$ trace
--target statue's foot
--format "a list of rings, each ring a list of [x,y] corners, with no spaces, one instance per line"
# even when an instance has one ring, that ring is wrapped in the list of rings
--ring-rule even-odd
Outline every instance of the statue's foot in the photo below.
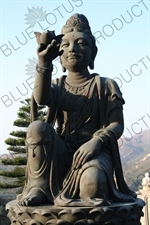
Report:
[[[18,203],[19,205],[26,206],[35,206],[45,204],[49,202],[46,196],[46,195],[41,189],[37,188],[32,188],[29,192],[25,197],[22,197]]]
[[[90,207],[94,208],[93,207],[104,206],[108,206],[112,203],[108,201],[103,199],[98,198],[94,198],[92,199],[88,197],[89,198],[79,199],[64,199],[60,197],[62,196],[58,196],[54,201],[55,205],[58,206],[63,207],[61,206],[66,207]]]

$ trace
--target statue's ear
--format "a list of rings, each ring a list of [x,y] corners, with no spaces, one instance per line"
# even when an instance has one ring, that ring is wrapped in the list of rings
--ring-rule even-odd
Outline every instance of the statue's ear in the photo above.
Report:
[[[94,61],[97,54],[98,48],[97,50],[97,46],[94,46],[94,48],[92,50],[91,60],[89,64],[90,69],[93,70],[94,68]]]

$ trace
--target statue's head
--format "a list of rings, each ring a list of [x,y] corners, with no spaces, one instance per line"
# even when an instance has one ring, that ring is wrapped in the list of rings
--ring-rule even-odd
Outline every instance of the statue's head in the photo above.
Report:
[[[82,38],[86,40],[87,41],[87,45],[89,45],[90,49],[89,48],[90,56],[89,65],[90,69],[94,69],[94,63],[95,57],[97,53],[97,50],[95,38],[92,34],[91,29],[89,25],[89,23],[86,17],[82,14],[74,14],[67,20],[65,25],[62,28],[61,32],[64,36],[62,40],[62,43],[64,39],[71,36],[71,35],[77,39],[78,39],[78,35],[82,40]],[[64,70],[65,72],[65,67]]]
[[[147,171],[145,174],[145,177],[149,177],[149,173]]]

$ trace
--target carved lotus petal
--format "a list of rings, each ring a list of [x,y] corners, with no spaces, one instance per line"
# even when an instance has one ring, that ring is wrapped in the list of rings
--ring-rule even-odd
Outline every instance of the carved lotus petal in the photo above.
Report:
[[[99,222],[97,222],[92,219],[88,219],[88,221],[87,219],[88,225],[99,225]]]
[[[130,216],[128,220],[123,224],[125,225],[133,225],[137,224],[136,221],[139,217],[136,215],[134,214]]]
[[[54,212],[49,210],[41,209],[37,209],[33,211],[31,215],[31,218],[36,220],[43,224],[44,224],[49,220],[53,219],[57,219],[57,214]]]
[[[63,221],[70,222],[72,218],[72,215],[71,210],[67,209],[63,209],[65,210],[60,211],[58,215],[59,219]]]
[[[87,218],[86,217],[86,213],[83,211],[79,209],[75,209],[69,210],[71,209],[64,209],[66,210],[62,210],[59,214],[59,217],[60,219],[65,221],[71,224],[72,224],[77,221],[83,219]]]
[[[88,225],[88,223],[86,219],[82,219],[77,221],[72,225]]]
[[[26,208],[22,207],[17,207],[13,209],[13,211],[17,217],[22,215],[23,214],[27,214],[25,215],[30,216],[30,214],[31,213],[27,212]]]
[[[76,209],[72,209],[72,211],[71,209],[72,215],[77,215],[79,218],[79,215],[82,219],[86,217],[86,214],[83,210],[75,208]]]
[[[59,225],[72,225],[66,221],[65,221],[61,219],[59,219],[56,224]]]
[[[6,216],[10,217],[8,218],[11,218],[11,223],[12,221],[15,225],[17,221],[16,217],[10,214]]]
[[[18,207],[13,210],[18,217],[20,215],[23,214],[23,210],[19,207]]]
[[[113,218],[115,213],[114,212],[112,209],[108,208],[102,208],[104,209],[104,213],[102,217],[100,222],[103,224],[104,223],[107,221],[108,221]]]
[[[25,222],[24,220],[22,224],[25,225],[40,225],[42,224],[37,221],[30,218],[31,219],[26,219]]]
[[[111,219],[105,223],[108,225],[123,225],[124,224],[122,220],[119,218],[114,218],[116,219]]]
[[[40,214],[40,215],[48,217],[49,216],[50,216],[54,219],[57,219],[57,213],[51,210],[49,210],[42,208],[44,209],[37,209],[32,212],[32,215],[36,214]]]
[[[52,219],[48,221],[47,221],[45,225],[56,225],[57,223],[57,219]]]
[[[21,225],[23,224],[17,221],[16,223],[10,223],[13,225]],[[4,224],[5,224],[5,223],[4,222]]]
[[[22,213],[19,217],[18,215],[17,219],[20,223],[21,222],[27,219],[30,219],[31,220],[30,214],[27,212]]]
[[[89,213],[89,217],[88,215],[89,219],[93,219],[95,221],[100,222],[102,217],[104,213],[104,212],[103,208],[97,207],[99,208],[96,208],[92,209]]]
[[[60,211],[58,215],[59,217],[64,214],[70,214],[71,213],[71,209],[62,209],[64,210]]]
[[[144,205],[142,204],[138,204],[138,206],[137,204],[135,208],[134,206],[134,213],[140,216],[143,216],[144,215],[142,211],[142,209]]]
[[[116,216],[120,218],[124,221],[126,221],[126,220],[131,212],[131,209],[134,207],[130,206],[122,206],[124,207],[119,207],[119,209],[117,211]]]

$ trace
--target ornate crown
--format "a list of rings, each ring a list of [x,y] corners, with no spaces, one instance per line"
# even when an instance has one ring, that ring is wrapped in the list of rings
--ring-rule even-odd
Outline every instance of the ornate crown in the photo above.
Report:
[[[81,31],[81,32],[83,31],[89,35],[92,35],[90,25],[89,27],[89,23],[86,17],[82,14],[75,14],[72,16],[67,20],[65,25],[63,26],[62,31],[63,34],[70,32],[74,30]]]

